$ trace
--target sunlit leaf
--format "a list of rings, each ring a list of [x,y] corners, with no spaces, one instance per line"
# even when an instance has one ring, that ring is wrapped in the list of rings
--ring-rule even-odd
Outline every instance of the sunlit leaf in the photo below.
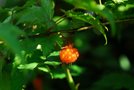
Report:
[[[38,69],[44,72],[50,72],[50,69],[47,67],[38,67]]]
[[[122,5],[118,7],[118,11],[124,12],[125,11],[129,10],[130,8],[134,8],[134,5],[132,4],[128,4],[124,5],[126,6]]]
[[[127,56],[121,55],[123,56],[120,56],[119,60],[120,66],[123,70],[130,70],[131,65],[129,60]]]
[[[10,16],[6,18],[3,22],[4,23],[9,23],[11,21],[12,17],[13,16]]]
[[[55,61],[45,61],[44,64],[50,65],[54,66],[59,65],[62,63]]]
[[[122,3],[127,0],[111,0],[115,3]]]
[[[72,65],[69,67],[71,71],[71,73],[73,76],[77,76],[83,73],[84,72],[84,68],[81,67],[77,65]]]
[[[48,57],[55,56],[59,56],[59,51],[55,51],[51,53],[50,54]]]
[[[52,71],[52,78],[55,79],[61,79],[66,78],[66,73],[65,75],[64,70],[60,70],[63,68],[59,69],[57,70],[59,71],[55,71],[58,69]]]
[[[27,69],[32,70],[37,67],[38,63],[33,62],[33,63],[21,65],[18,66],[18,69]]]
[[[66,74],[64,73],[54,73],[52,75],[54,80],[55,79],[62,79],[66,77]]]

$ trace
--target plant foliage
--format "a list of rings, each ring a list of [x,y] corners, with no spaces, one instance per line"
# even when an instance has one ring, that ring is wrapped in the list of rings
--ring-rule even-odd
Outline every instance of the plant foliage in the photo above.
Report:
[[[109,57],[111,57],[108,61],[104,61],[104,67],[100,61],[95,63],[90,61],[85,62],[84,59],[86,59],[84,55],[85,54],[80,54],[80,61],[86,63],[82,66],[78,60],[78,65],[72,64],[66,67],[70,69],[71,73],[74,77],[78,77],[84,75],[89,68],[85,66],[91,62],[91,66],[109,68],[115,68],[114,67],[119,69],[117,64],[110,59],[114,59],[112,58],[111,53],[107,53],[108,51],[111,52],[108,47],[105,52],[105,49],[100,47],[96,47],[96,50],[92,48],[92,43],[95,42],[106,42],[100,45],[105,45],[109,44],[109,37],[117,38],[121,37],[119,29],[124,27],[117,23],[132,21],[134,17],[134,12],[133,14],[134,6],[134,0],[102,0],[104,1],[98,0],[65,0],[61,1],[53,0],[13,0],[12,2],[9,0],[1,0],[0,3],[0,90],[20,90],[24,89],[25,90],[29,82],[32,82],[33,78],[34,78],[40,74],[47,75],[46,79],[47,78],[56,79],[65,79],[66,75],[63,68],[59,58],[59,52],[64,45],[74,41],[74,46],[78,47],[81,53],[83,53],[89,50],[91,54],[97,56],[95,57],[105,56],[104,53]],[[94,80],[92,84],[91,90],[119,90],[123,88],[126,88],[130,90],[134,90],[132,83],[133,77],[128,74],[123,75],[119,73],[112,73],[112,74],[104,76],[99,80],[97,81]],[[106,41],[97,40],[103,36]],[[63,5],[59,5],[59,3],[64,3],[67,7]],[[81,78],[86,78],[90,76],[88,76]],[[91,44],[88,44],[90,40]],[[98,38],[94,38],[94,36]],[[91,40],[93,37],[93,41]],[[109,88],[112,87],[112,89]]]

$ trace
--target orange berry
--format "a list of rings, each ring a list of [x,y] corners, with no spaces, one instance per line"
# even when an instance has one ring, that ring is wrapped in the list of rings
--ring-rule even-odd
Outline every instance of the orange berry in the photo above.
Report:
[[[38,77],[34,79],[33,82],[33,83],[35,90],[43,90],[43,89],[42,85],[43,87],[42,83],[43,83],[41,78]]]
[[[78,58],[79,57],[79,53],[77,49],[72,47],[72,45],[70,44],[64,47],[63,48],[60,52],[60,59],[62,63],[66,63],[67,64],[75,62]]]

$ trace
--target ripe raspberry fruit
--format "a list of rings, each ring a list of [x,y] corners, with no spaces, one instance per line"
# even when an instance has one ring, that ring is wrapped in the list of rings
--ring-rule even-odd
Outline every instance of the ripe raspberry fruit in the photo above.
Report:
[[[36,90],[43,90],[43,86],[42,88],[43,84],[42,79],[40,77],[36,77],[33,81],[33,85],[35,89]]]
[[[64,47],[63,48],[60,52],[60,59],[62,63],[66,63],[67,64],[75,62],[79,56],[79,53],[77,49],[76,48],[72,48],[74,47],[70,44]]]

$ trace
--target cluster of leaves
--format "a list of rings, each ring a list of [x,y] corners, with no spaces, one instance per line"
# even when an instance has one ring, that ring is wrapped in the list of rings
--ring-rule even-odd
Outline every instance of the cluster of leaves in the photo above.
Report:
[[[86,25],[90,26],[91,25],[94,29],[99,31],[104,36],[105,40],[105,44],[107,44],[106,30],[107,31],[108,31],[107,24],[110,24],[111,28],[111,32],[114,36],[116,32],[115,27],[115,20],[119,19],[120,14],[124,14],[123,13],[123,11],[127,11],[128,9],[133,7],[133,4],[122,0],[119,3],[118,0],[108,1],[104,4],[99,4],[93,0],[64,0],[72,5],[76,8],[67,11],[63,10],[65,19],[63,16],[57,16],[54,13],[55,4],[53,0],[27,0],[26,2],[25,0],[23,5],[12,5],[8,8],[6,5],[0,8],[0,64],[0,89],[2,90],[6,90],[10,88],[12,89],[10,90],[21,90],[23,85],[26,85],[28,81],[34,77],[35,71],[42,71],[48,73],[53,78],[59,78],[61,79],[65,77],[65,74],[61,68],[61,63],[58,56],[59,56],[59,51],[65,42],[64,37],[61,37],[62,33],[75,32],[76,32],[89,29],[91,28]],[[76,76],[77,75],[81,74],[83,72],[83,68],[80,67],[76,65],[69,66],[72,71],[72,75]],[[116,8],[117,8],[122,11],[122,13],[119,13]],[[61,19],[56,20],[54,20],[58,17]],[[125,15],[124,17],[120,17],[120,19],[125,18]],[[12,2],[6,2],[10,4]],[[117,12],[114,15],[113,12]],[[30,78],[28,77],[33,76]]]

